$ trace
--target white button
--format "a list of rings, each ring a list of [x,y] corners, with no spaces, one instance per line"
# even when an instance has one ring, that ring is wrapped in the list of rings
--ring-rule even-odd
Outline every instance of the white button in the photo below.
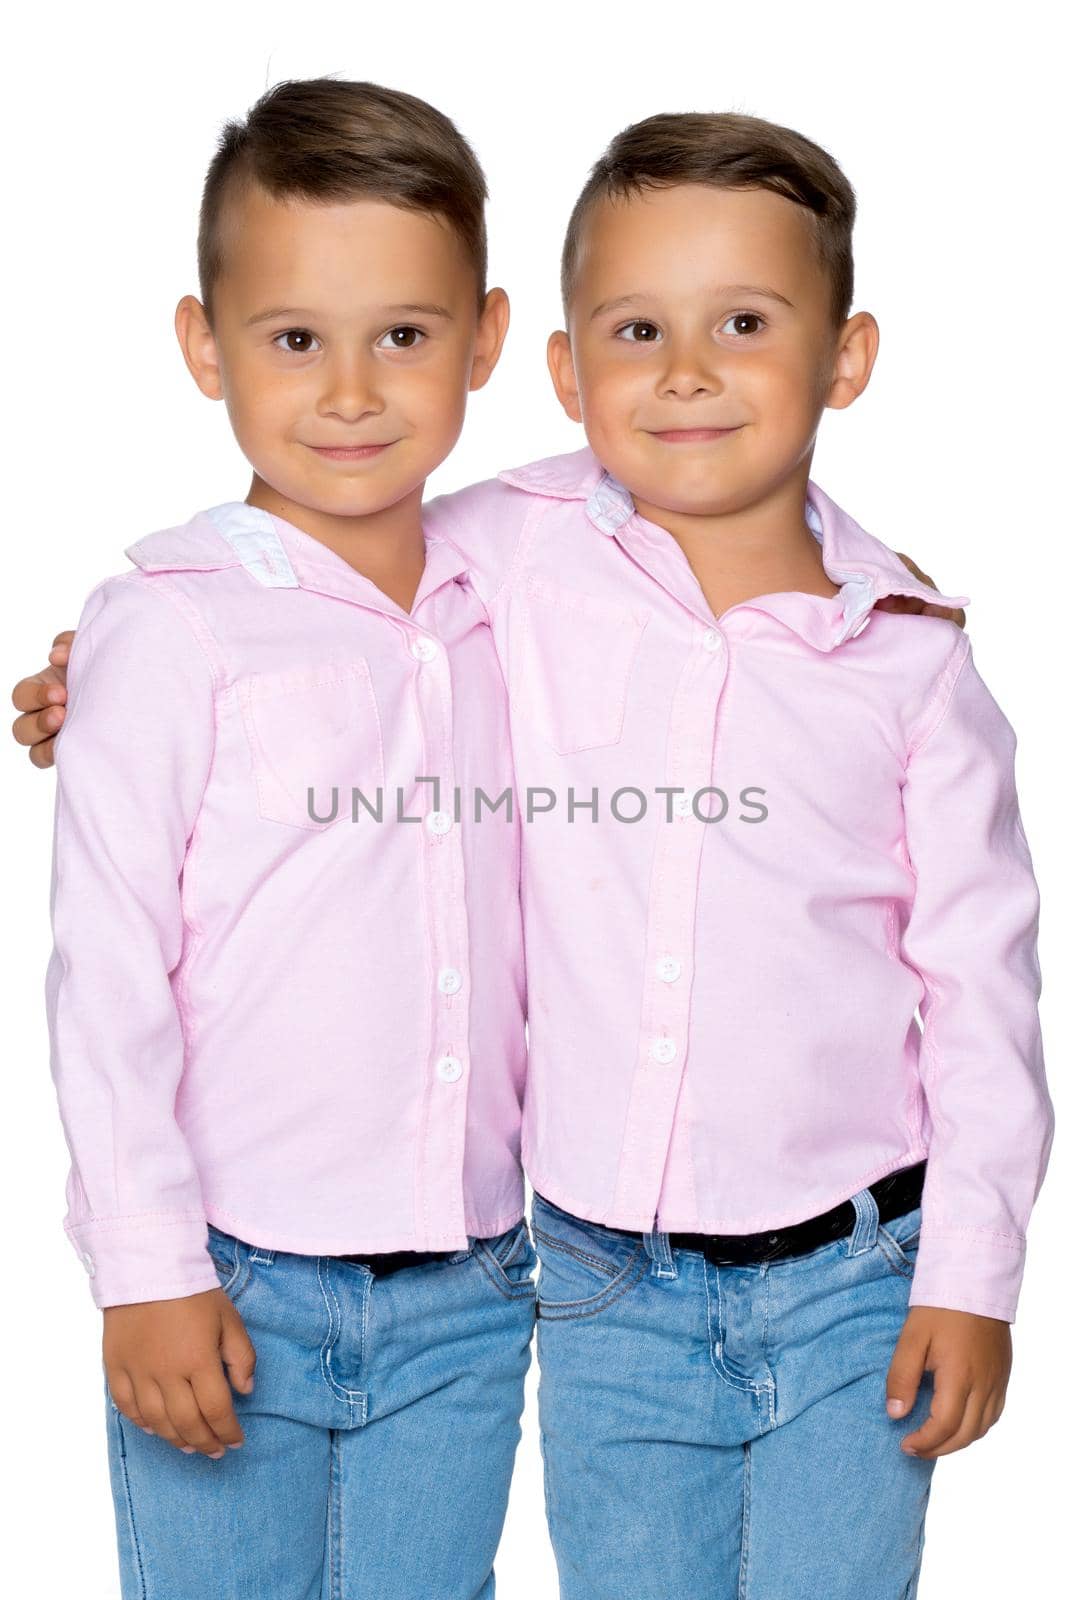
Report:
[[[722,636],[716,629],[708,629],[704,634],[702,639],[703,647],[710,653],[714,653],[721,649],[723,641]]]
[[[426,816],[425,821],[427,828],[436,835],[443,835],[448,832],[452,825],[452,819],[447,813],[440,811],[432,811]]]
[[[410,647],[411,653],[417,660],[426,661],[433,660],[438,651],[438,645],[431,639],[421,635],[413,640]]]
[[[651,1053],[654,1059],[661,1064],[667,1064],[675,1059],[677,1052],[676,1042],[671,1037],[661,1037],[654,1042]]]
[[[658,977],[665,982],[672,983],[680,976],[681,965],[677,958],[670,956],[664,956],[657,960],[655,970]]]
[[[81,1253],[81,1259],[86,1269],[87,1273],[91,1276],[95,1276],[95,1263],[91,1253],[86,1250]]]
[[[463,1075],[463,1064],[456,1056],[446,1055],[438,1059],[436,1066],[437,1076],[446,1083],[453,1083]]]
[[[447,966],[438,973],[438,988],[443,994],[450,995],[456,993],[462,985],[462,978],[460,972]]]

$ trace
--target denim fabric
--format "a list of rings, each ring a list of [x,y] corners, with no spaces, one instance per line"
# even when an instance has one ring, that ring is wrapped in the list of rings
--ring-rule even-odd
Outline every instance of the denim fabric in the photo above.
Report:
[[[239,1310],[257,1352],[254,1392],[233,1395],[246,1443],[217,1461],[182,1452],[131,1423],[117,1408],[106,1384],[108,1448],[118,1534],[122,1600],[475,1600],[493,1600],[493,1563],[508,1498],[534,1322],[533,1250],[525,1220],[494,1239],[469,1241],[470,1249],[378,1277],[363,1263],[262,1249],[209,1226],[209,1247],[220,1282]]]
[[[535,1194],[532,1228],[541,1266],[537,1289],[540,1421],[549,1525],[566,1600],[914,1600],[923,1545],[925,1513],[934,1463],[903,1455],[899,1441],[928,1415],[933,1376],[926,1372],[911,1416],[894,1422],[885,1411],[885,1376],[903,1323],[919,1241],[920,1207],[882,1224],[868,1188],[851,1197],[857,1218],[851,1234],[797,1257],[754,1266],[717,1266],[693,1250],[672,1251],[668,1235],[656,1231],[639,1240],[577,1218]]]

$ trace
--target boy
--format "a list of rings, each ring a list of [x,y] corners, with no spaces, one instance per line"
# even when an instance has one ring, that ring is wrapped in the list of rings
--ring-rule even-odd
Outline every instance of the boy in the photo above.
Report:
[[[131,545],[134,570],[105,580],[88,597],[70,662],[70,708],[58,746],[52,954],[47,982],[53,1072],[71,1158],[66,1226],[103,1313],[109,1452],[124,1595],[488,1597],[514,1456],[533,1325],[532,1257],[518,1154],[525,1018],[515,831],[502,813],[460,827],[453,794],[511,784],[506,707],[486,618],[457,553],[422,515],[424,480],[455,445],[468,393],[489,379],[507,329],[507,297],[485,285],[484,174],[451,121],[421,101],[373,85],[321,80],[277,86],[223,136],[205,183],[199,234],[200,297],[181,300],[175,322],[186,364],[204,395],[223,400],[253,475],[249,493]]]
[[[527,466],[441,501],[449,534],[471,557],[508,679],[516,778],[529,803],[522,864],[531,1046],[522,1157],[535,1191],[542,1427],[548,1509],[564,1599],[745,1595],[767,1600],[896,1600],[916,1593],[933,1460],[983,1435],[1002,1411],[1029,1216],[1047,1167],[1053,1126],[1039,1031],[1038,896],[1013,782],[1014,734],[974,666],[968,637],[939,617],[879,613],[881,595],[935,596],[808,478],[821,410],[847,408],[868,383],[879,336],[869,313],[851,315],[853,191],[832,157],[798,133],[744,115],[652,117],[622,132],[594,168],[568,226],[561,273],[568,326],[548,343],[556,394],[591,448]],[[914,1429],[905,1419],[933,1389],[929,1415]]]

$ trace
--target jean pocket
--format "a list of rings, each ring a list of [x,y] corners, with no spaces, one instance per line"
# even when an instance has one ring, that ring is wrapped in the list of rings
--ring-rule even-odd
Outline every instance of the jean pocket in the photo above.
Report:
[[[218,1275],[220,1286],[233,1303],[243,1295],[251,1282],[253,1271],[251,1247],[236,1237],[207,1224],[207,1250]]]
[[[476,1240],[473,1252],[494,1285],[507,1299],[531,1298],[535,1291],[533,1272],[537,1261],[525,1217],[511,1228],[492,1238]]]
[[[877,1231],[878,1241],[893,1270],[907,1277],[913,1276],[920,1242],[921,1206],[916,1207],[897,1217],[880,1223]]]
[[[250,752],[259,815],[268,820],[319,832],[351,814],[352,788],[359,789],[372,807],[378,808],[378,791],[384,788],[383,742],[378,707],[367,661],[357,657],[346,661],[245,676],[235,684]]]
[[[533,1236],[540,1264],[537,1292],[539,1316],[548,1319],[564,1320],[595,1315],[633,1288],[644,1275],[650,1262],[640,1242],[584,1222],[535,1197],[533,1213]]]
[[[511,696],[519,714],[516,723],[530,725],[560,755],[617,744],[622,735],[631,675],[638,646],[650,613],[540,579],[529,580],[517,601],[515,641],[513,645]]]

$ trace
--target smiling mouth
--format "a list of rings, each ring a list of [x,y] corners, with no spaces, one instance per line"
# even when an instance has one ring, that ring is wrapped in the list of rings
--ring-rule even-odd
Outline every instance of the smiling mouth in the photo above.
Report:
[[[708,442],[726,437],[739,430],[741,424],[731,428],[697,428],[654,430],[649,430],[653,437],[663,442],[671,443]]]
[[[317,455],[339,460],[354,460],[377,455],[397,441],[386,441],[381,443],[338,446],[307,446]]]

